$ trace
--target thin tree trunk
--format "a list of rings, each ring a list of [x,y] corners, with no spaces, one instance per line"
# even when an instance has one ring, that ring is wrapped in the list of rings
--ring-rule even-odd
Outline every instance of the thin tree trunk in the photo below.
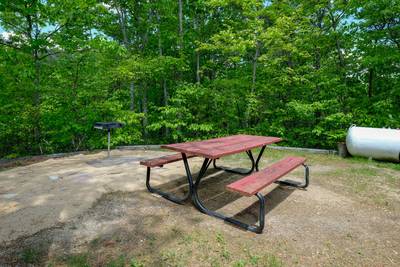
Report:
[[[199,84],[200,84],[200,53],[197,49],[195,52],[196,62],[196,83]],[[197,34],[200,37],[200,31],[198,23],[198,17],[196,16],[194,17],[193,26],[194,30]],[[198,41],[201,41],[201,37],[200,40]]]
[[[128,46],[128,38],[126,28],[126,24],[125,11],[122,7],[118,7],[116,8],[118,15],[118,19],[120,26],[123,38],[123,42],[125,47],[127,48]]]
[[[345,65],[343,53],[342,54],[340,42],[338,38],[335,38],[336,48],[338,56],[339,62],[341,68],[344,68]]]
[[[147,94],[147,86],[145,83],[143,87],[143,92],[142,109],[144,114],[143,121],[143,131],[145,139],[147,139],[148,131],[147,133],[148,119],[148,111]]]
[[[43,152],[41,145],[41,138],[40,115],[40,106],[41,102],[40,83],[40,71],[41,69],[39,56],[39,52],[37,48],[32,49],[32,58],[34,66],[34,81],[33,104],[34,110],[33,119],[34,142],[38,145],[41,155]],[[26,19],[28,23],[28,28],[26,34],[32,46],[34,42],[36,42],[39,35],[39,31],[37,23],[34,22],[31,15],[26,15]],[[25,6],[27,9],[28,7],[26,4]]]
[[[41,145],[41,137],[40,116],[41,118],[40,109],[41,100],[40,87],[40,70],[41,68],[37,50],[35,50],[33,59],[34,61],[35,69],[34,88],[35,86],[34,97],[34,136],[35,142],[39,147],[40,153],[43,154],[43,151]]]
[[[251,93],[254,93],[255,89],[256,76],[257,68],[257,63],[260,53],[260,43],[261,42],[257,41],[255,53],[253,61],[253,67],[252,78],[252,82]]]
[[[123,42],[124,46],[128,51],[129,48],[129,42],[126,27],[126,18],[125,11],[122,7],[118,6],[116,8],[118,15],[118,19],[123,38]],[[135,85],[134,81],[130,81],[129,85],[130,97],[130,110],[133,111],[135,110]]]
[[[315,61],[314,68],[316,71],[320,70],[321,66],[321,52],[319,47],[315,46]],[[316,92],[318,95],[320,92],[320,87],[318,83],[318,81],[315,86]]]
[[[182,51],[183,47],[183,5],[182,0],[178,0],[179,12],[178,16],[179,18],[179,40],[178,47],[179,45],[179,50]]]
[[[368,78],[368,97],[371,98],[373,94],[373,80],[374,72],[372,68],[369,69]]]
[[[182,0],[178,0],[178,16],[179,20],[178,39],[179,37],[178,44],[178,51],[181,57],[182,57],[183,53],[183,46],[184,42],[183,37],[183,4]],[[177,72],[177,80],[181,80],[182,78],[182,74],[179,72]],[[177,116],[180,120],[182,118],[182,114],[178,112]],[[178,126],[177,129],[180,133],[181,129],[181,126]]]
[[[75,101],[78,97],[78,86],[79,80],[80,66],[83,61],[84,57],[80,57],[76,64],[75,72],[73,78],[72,85],[71,83],[72,92],[72,96]],[[72,141],[72,145],[75,151],[79,151],[78,150],[82,142],[85,138],[83,135],[81,139],[81,133],[77,133],[79,134],[73,136]],[[80,123],[80,118],[81,118],[78,114],[78,108],[76,104],[72,103],[71,105],[71,109],[74,114],[79,116],[75,116],[75,120]]]
[[[131,81],[130,84],[130,109],[131,111],[135,111],[135,85],[134,81]]]
[[[318,34],[317,39],[319,40],[323,31],[323,21],[326,14],[326,8],[322,8],[317,11],[316,16],[316,20],[312,24],[316,29],[317,27]],[[314,62],[314,69],[317,71],[321,69],[321,48],[317,45],[315,45],[314,48],[315,61]],[[317,96],[320,92],[320,88],[321,89],[318,83],[319,82],[316,82],[315,87]]]
[[[196,83],[199,84],[200,84],[200,52],[198,51],[196,51]]]
[[[339,66],[342,68],[344,68],[345,64],[344,60],[344,56],[341,50],[342,49],[341,46],[339,38],[338,38],[336,34],[334,38],[335,40],[335,42],[336,50],[339,62]],[[339,24],[340,16],[336,18],[335,17],[334,13],[330,12],[330,16],[329,14],[331,24],[332,26],[333,32],[337,34],[338,33],[337,28]]]
[[[142,102],[144,116],[143,119],[143,126],[144,138],[147,142],[148,133],[147,129],[148,123],[148,98],[147,93],[148,85],[145,81],[142,85],[142,89],[143,93]],[[147,26],[142,36],[142,53],[144,53],[148,42],[148,37],[149,29]],[[147,17],[147,21],[146,26],[152,25],[151,24],[153,17],[153,10],[149,10],[149,16]]]
[[[158,43],[159,55],[160,57],[163,56],[162,39],[161,31],[161,27],[160,23],[161,23],[160,17],[158,12],[156,12],[156,16],[158,24]],[[165,77],[164,77],[162,81],[163,95],[163,101],[165,106],[169,105],[168,104],[168,96],[167,83]]]
[[[167,82],[165,78],[163,81],[163,90],[164,102],[164,106],[167,106],[169,102],[169,96],[167,88]]]
[[[158,12],[156,10],[156,15],[158,26],[158,43],[159,55],[160,57],[163,56],[162,40],[161,29],[161,22],[160,17]],[[163,100],[164,106],[167,106],[168,104],[168,100],[169,96],[168,95],[167,82],[165,77],[164,76],[162,80],[163,96]],[[167,138],[169,135],[169,129],[167,128],[165,128],[165,132],[164,133]]]

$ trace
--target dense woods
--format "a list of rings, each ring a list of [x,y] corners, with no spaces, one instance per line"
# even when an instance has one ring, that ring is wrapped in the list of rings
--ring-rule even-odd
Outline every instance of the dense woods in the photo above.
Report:
[[[400,128],[400,0],[286,0],[272,1],[250,0],[107,0],[14,0],[0,2],[0,157],[15,157],[25,155],[103,148],[106,142],[105,134],[92,128],[95,121],[119,121],[125,123],[125,127],[114,132],[112,140],[113,145],[174,142],[239,133],[280,136],[286,139],[286,145],[325,148],[331,148],[344,139],[347,128],[352,124],[363,126]]]

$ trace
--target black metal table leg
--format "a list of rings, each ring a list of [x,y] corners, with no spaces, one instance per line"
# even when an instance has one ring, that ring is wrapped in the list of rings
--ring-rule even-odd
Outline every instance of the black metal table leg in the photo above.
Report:
[[[165,198],[166,199],[178,204],[182,204],[193,195],[193,183],[192,176],[187,176],[189,189],[188,193],[186,194],[182,197],[178,197],[166,192],[164,192],[158,189],[154,188],[150,185],[151,169],[150,167],[147,167],[146,184],[146,186],[149,192],[157,194]],[[203,176],[205,172],[205,171],[208,167],[210,165],[211,161],[205,160],[201,169],[199,176]],[[182,158],[183,157],[187,160],[186,154],[182,154]],[[188,170],[185,171],[188,172]]]
[[[216,165],[216,159],[213,160],[213,166],[215,169],[222,170],[232,173],[243,175],[246,175],[251,173],[255,170],[254,169],[257,171],[259,170],[258,165],[262,155],[266,147],[267,146],[263,146],[259,153],[257,157],[257,160],[255,161],[252,153],[251,150],[246,151],[246,153],[251,161],[252,165],[251,169],[250,169],[247,171],[243,172],[228,168]]]
[[[263,146],[260,151],[257,158],[255,165],[256,172],[257,171],[259,171],[259,167],[258,165],[261,158],[263,154],[266,147],[267,146]]]
[[[178,204],[182,204],[188,199],[192,196],[193,188],[193,183],[192,176],[187,176],[189,189],[188,193],[184,195],[184,196],[180,198],[175,196],[171,194],[151,187],[150,182],[150,172],[151,168],[147,166],[146,186],[148,190],[152,193],[155,193],[165,198],[166,199]],[[185,158],[187,162],[186,154]],[[205,161],[203,164],[204,165]]]
[[[223,220],[230,223],[247,230],[257,233],[261,233],[264,227],[265,217],[265,200],[261,193],[257,193],[256,196],[259,200],[260,204],[259,213],[259,226],[249,225],[233,218],[209,209],[203,204],[198,195],[197,191],[202,178],[204,175],[212,160],[205,158],[202,167],[196,180],[194,184],[192,184],[191,198],[194,205],[201,212],[206,214]],[[187,174],[189,180],[193,180],[189,165],[187,159],[186,155],[182,152],[182,156]]]
[[[178,204],[183,204],[186,200],[190,198],[192,189],[192,181],[188,179],[189,187],[189,192],[182,197],[178,197],[166,192],[164,192],[158,189],[153,188],[150,184],[150,176],[151,168],[149,167],[147,167],[146,184],[146,186],[149,192],[157,194],[165,198],[166,199]]]

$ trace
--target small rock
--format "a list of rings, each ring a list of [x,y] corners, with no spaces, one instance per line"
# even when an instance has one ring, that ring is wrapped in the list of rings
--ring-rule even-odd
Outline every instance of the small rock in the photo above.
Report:
[[[7,193],[9,194],[4,194],[0,195],[3,197],[1,198],[9,199],[13,198],[18,195],[14,193]]]
[[[53,181],[56,181],[60,179],[61,177],[56,175],[53,175],[49,176],[49,179]]]

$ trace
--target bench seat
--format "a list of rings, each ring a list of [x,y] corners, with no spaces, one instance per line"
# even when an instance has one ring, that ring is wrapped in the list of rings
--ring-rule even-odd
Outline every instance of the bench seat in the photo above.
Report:
[[[304,163],[307,159],[300,157],[287,157],[282,160],[273,164],[267,168],[258,172],[256,172],[237,181],[230,184],[226,187],[228,190],[233,191],[245,196],[252,196],[254,195],[269,185],[273,183],[286,174],[290,172],[296,168]]]
[[[151,159],[140,161],[140,165],[143,165],[151,168],[154,167],[161,167],[165,164],[175,162],[182,160],[182,156],[181,153],[177,153],[175,154],[169,155]],[[196,156],[192,154],[187,154],[187,158],[191,158]]]

